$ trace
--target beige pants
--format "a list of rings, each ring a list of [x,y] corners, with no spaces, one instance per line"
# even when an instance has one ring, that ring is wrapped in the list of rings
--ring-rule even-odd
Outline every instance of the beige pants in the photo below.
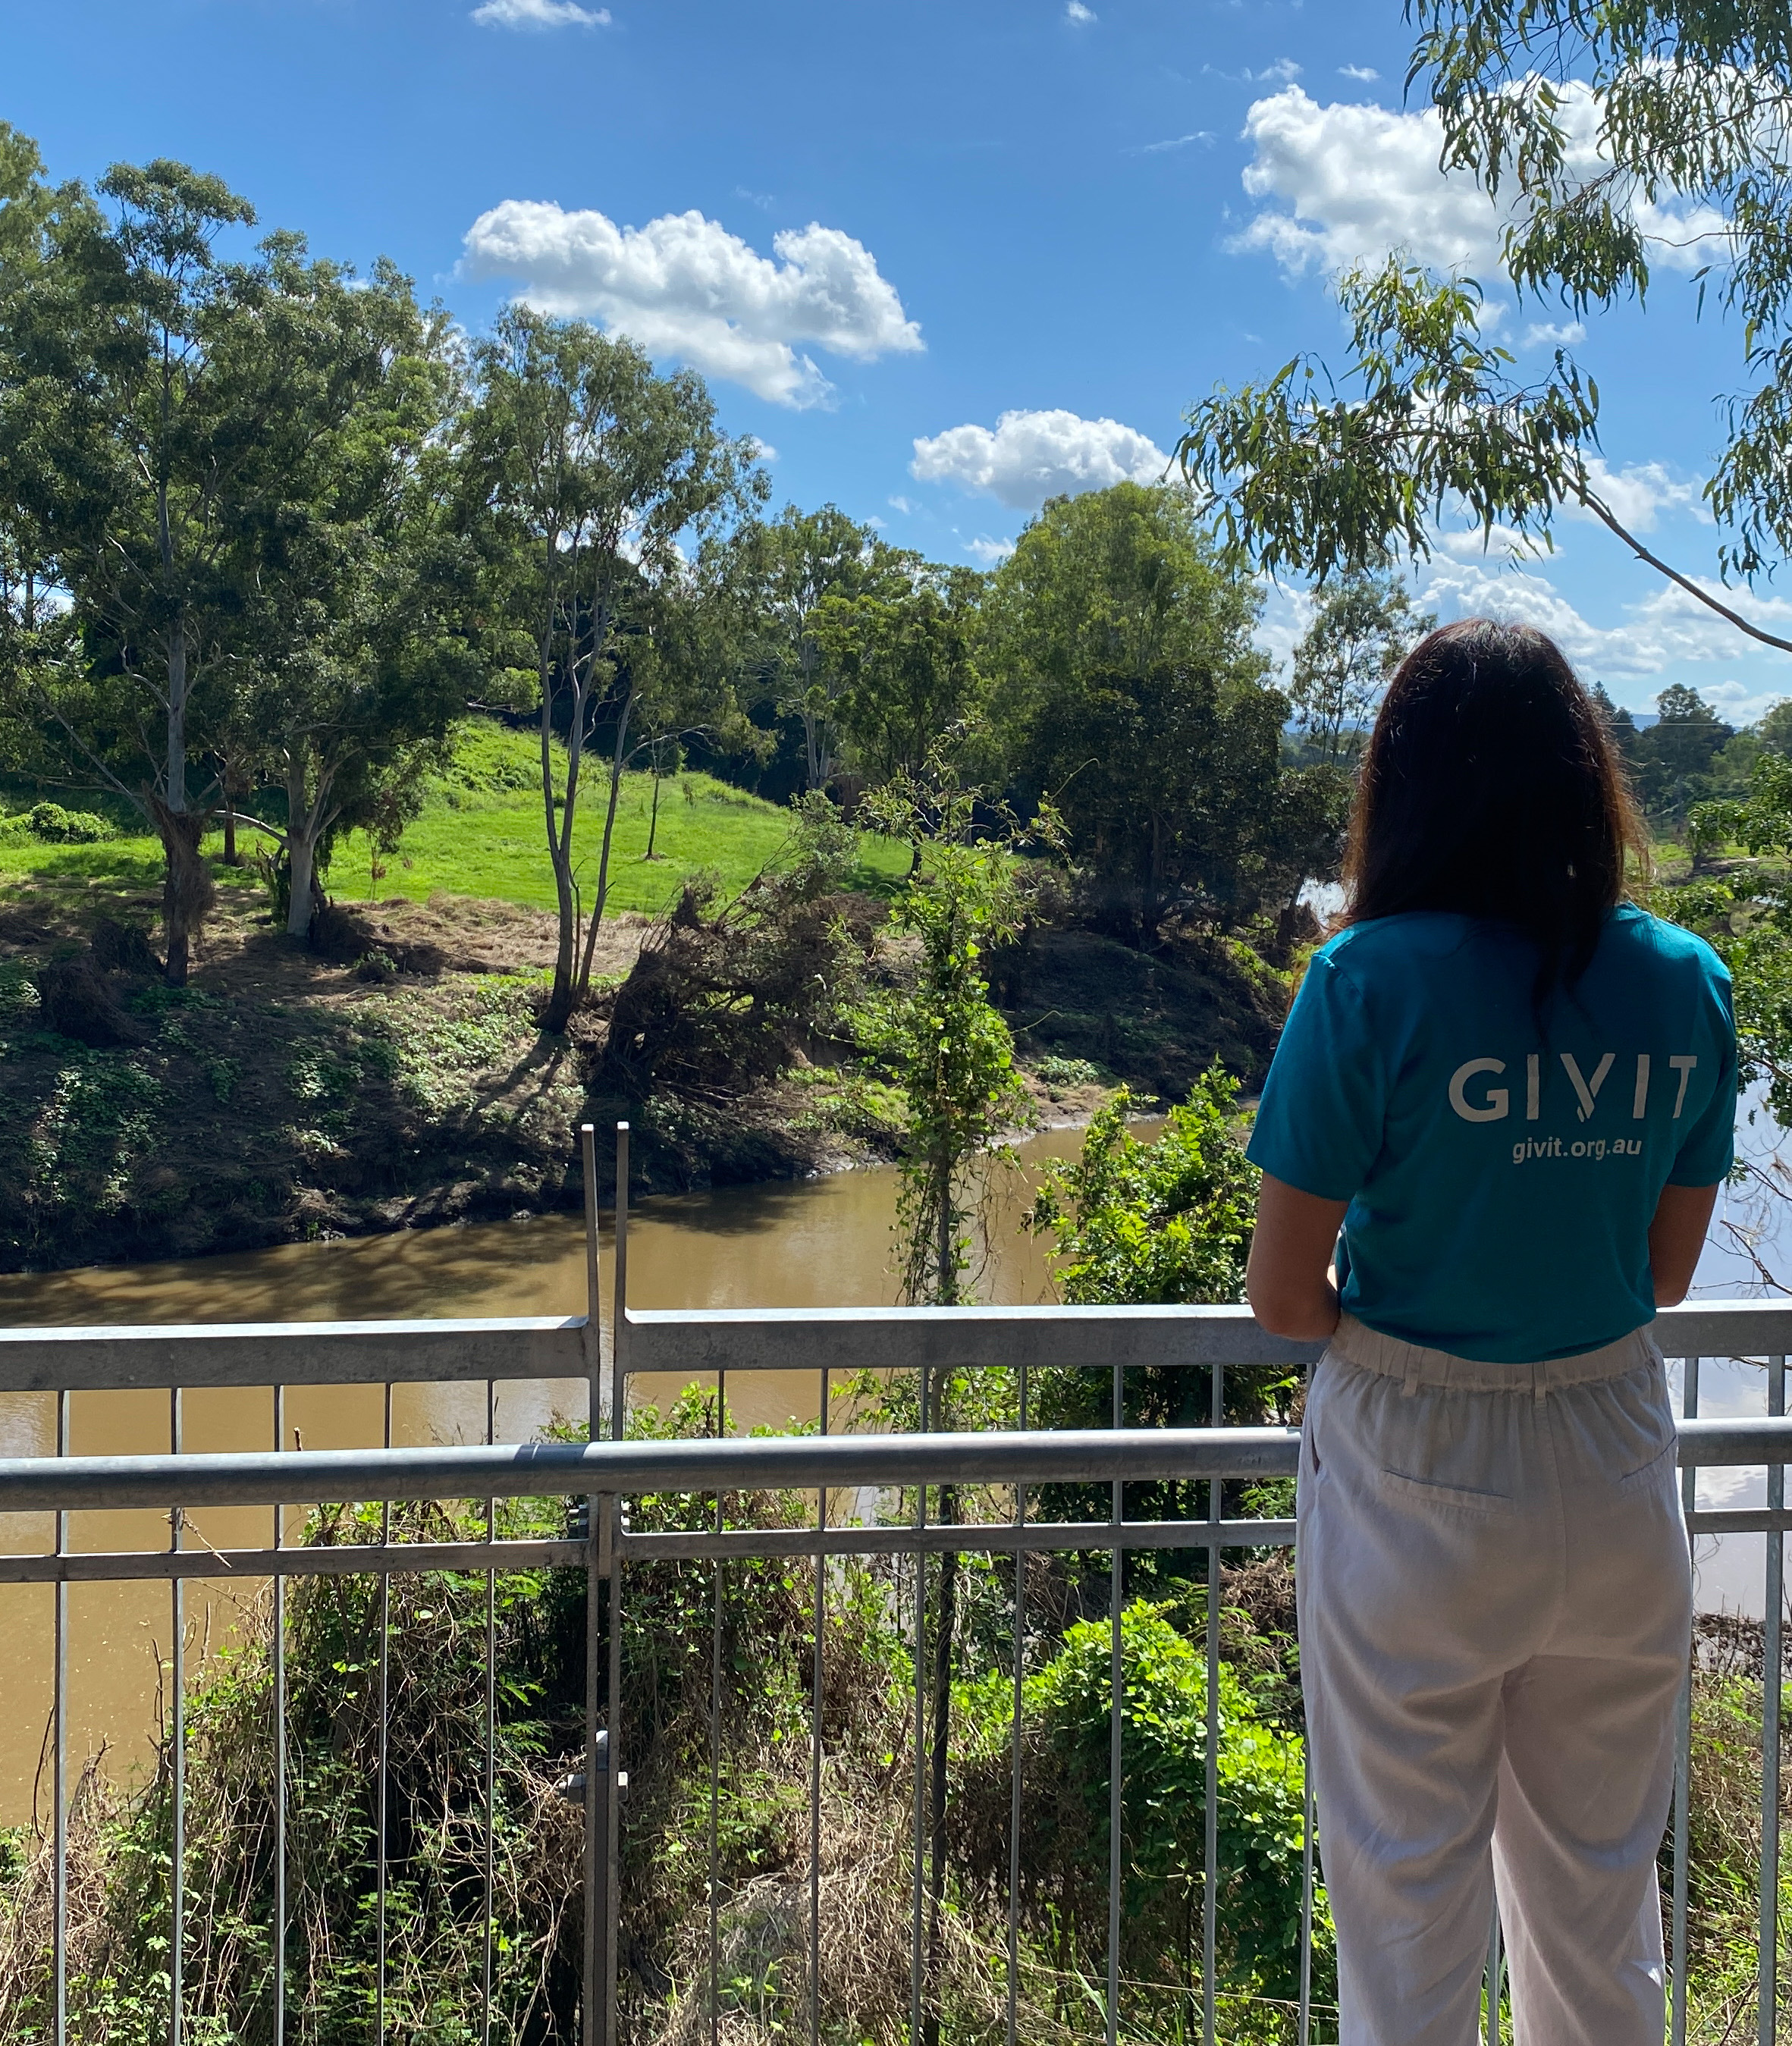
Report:
[[[1645,1331],[1585,1356],[1534,1365],[1483,1365],[1383,1338],[1346,1317],[1316,1372],[1306,1412],[1297,1505],[1299,1638],[1324,1876],[1338,1934],[1342,2046],[1471,2046],[1497,1882],[1520,2046],[1661,2046],[1665,1975],[1655,1863],[1670,1806],[1674,1710],[1689,1654],[1691,1574],[1674,1461],[1674,1425],[1659,1353]]]

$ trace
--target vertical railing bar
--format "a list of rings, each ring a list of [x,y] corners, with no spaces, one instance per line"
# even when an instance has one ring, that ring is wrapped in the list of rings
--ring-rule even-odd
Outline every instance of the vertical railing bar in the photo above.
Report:
[[[485,1573],[485,1667],[484,1796],[485,1832],[481,2046],[490,2046],[495,1940],[496,1719],[496,1570],[489,1568]],[[496,1382],[489,1379],[486,1383],[485,1442],[489,1446],[496,1443]],[[489,1497],[485,1503],[485,1538],[488,1544],[495,1541],[496,1499]]]
[[[1022,1739],[1025,1654],[1025,1551],[1016,1546],[1014,1606],[1013,1711],[1010,1742],[1010,1828],[1007,1912],[1006,2046],[1018,2046],[1018,1994],[1022,1802]],[[1029,1366],[1023,1357],[1019,1367],[1018,1430],[1024,1434],[1028,1425]],[[1026,1511],[1026,1488],[1017,1484],[1015,1496],[1015,1525],[1024,1527]]]
[[[1124,1551],[1117,1539],[1111,1552],[1110,1572],[1110,1645],[1109,1717],[1109,1886],[1105,2024],[1106,2046],[1118,2046],[1118,2029],[1122,1849],[1122,1723],[1123,1686],[1122,1622]],[[1123,1369],[1116,1362],[1111,1373],[1111,1425],[1117,1431],[1123,1426]],[[1116,1478],[1111,1486],[1111,1516],[1117,1527],[1124,1516],[1123,1481]]]
[[[183,2037],[184,1942],[185,1716],[183,1696],[185,1581],[177,1576],[171,1586],[172,1632],[172,1832],[170,1875],[169,2046],[180,2046]],[[182,1389],[177,1387],[170,1390],[170,1453],[177,1457],[183,1453]],[[178,1503],[171,1511],[171,1548],[178,1553],[183,1546],[183,1513]]]
[[[1204,1828],[1203,1917],[1203,2046],[1215,2046],[1218,1863],[1218,1752],[1219,1733],[1220,1551],[1216,1534],[1211,1533],[1207,1549],[1206,1676],[1207,1681],[1204,1775]],[[1218,1427],[1223,1421],[1223,1366],[1217,1361],[1210,1367],[1211,1425]],[[1211,1528],[1216,1528],[1222,1515],[1222,1488],[1218,1479],[1208,1480],[1208,1519]]]
[[[389,1795],[390,1617],[391,1576],[388,1569],[381,1572],[380,1585],[380,1655],[378,1672],[379,1716],[377,1758],[376,2034],[377,2046],[384,2046],[387,2029],[388,1861]],[[392,1446],[393,1388],[389,1380],[383,1387],[383,1442],[388,1450]],[[392,1502],[381,1502],[382,1543],[390,1546]]]
[[[613,1535],[618,1505],[613,1498],[607,1503],[613,1530],[609,1544],[608,1589],[608,1663],[605,1718],[605,1905],[604,1929],[603,2046],[615,2046],[618,2028],[617,1991],[619,1953],[620,1870],[620,1789],[622,1696],[621,1550]],[[625,1433],[627,1381],[629,1367],[629,1334],[627,1310],[630,1125],[620,1121],[616,1124],[614,1308],[610,1426],[612,1439],[620,1441]]]
[[[1690,1655],[1683,1679],[1678,1710],[1673,1825],[1673,1868],[1670,1906],[1672,1949],[1670,2046],[1686,2046],[1688,2015],[1688,1971],[1687,1963],[1691,1734],[1691,1664]],[[1699,1406],[1700,1358],[1690,1356],[1683,1360],[1683,1418],[1697,1418]],[[1696,1504],[1697,1469],[1688,1467],[1682,1474],[1682,1511],[1690,1513]]]
[[[68,1816],[67,1778],[68,1585],[60,1579],[55,1588],[54,1619],[53,1843],[53,2046],[67,2046],[67,2004],[68,1967],[67,1939]],[[56,1455],[60,1457],[69,1454],[71,1393],[64,1388],[56,1394]],[[60,1510],[56,1515],[56,1551],[60,1557],[68,1551],[68,1515]]]
[[[583,1863],[585,1920],[581,1975],[581,2046],[601,2046],[604,2030],[599,2010],[606,1901],[600,1894],[600,1878],[605,1865],[598,1837],[599,1815],[604,1808],[599,1796],[600,1668],[602,1502],[595,1496],[586,1499],[586,1648],[585,1678],[584,1853]],[[603,1393],[598,1215],[595,1125],[581,1125],[580,1141],[583,1183],[587,1293],[585,1359],[587,1377],[588,1441],[600,1440]]]
[[[918,1546],[914,1552],[915,1595],[913,1919],[911,1950],[911,2025],[910,2046],[919,2046],[921,2036],[924,1901],[923,1843],[925,1829],[925,1650],[927,1596],[926,1559]],[[929,1431],[931,1370],[924,1362],[920,1370],[919,1429],[923,1434]],[[916,1527],[918,1534],[927,1525],[927,1488],[925,1482],[917,1486]]]
[[[708,1907],[709,1976],[709,2020],[711,2046],[720,2046],[720,1925],[719,1824],[722,1643],[725,1598],[724,1560],[718,1555],[713,1565],[713,1592]],[[725,1368],[718,1370],[714,1427],[718,1438],[725,1433]],[[719,1534],[724,1527],[724,1500],[720,1488],[715,1496],[715,1528]]]
[[[284,1609],[285,1577],[276,1571],[274,1577],[272,1623],[273,1658],[274,1830],[273,1985],[273,2046],[284,2046],[286,2010],[287,1878],[287,1790],[288,1766]],[[276,1453],[284,1447],[285,1387],[277,1384],[273,1388],[273,1439]],[[284,1506],[276,1504],[273,1514],[272,1545],[276,1550],[284,1546]]]
[[[821,1886],[821,1802],[822,1755],[826,1554],[819,1546],[815,1558],[814,1632],[812,1677],[812,1727],[809,1793],[810,1815],[809,2046],[820,2046]],[[824,1365],[821,1374],[818,1431],[823,1438],[828,1434],[831,1369]],[[820,1487],[817,1494],[817,1530],[825,1533],[828,1524],[828,1491]]]
[[[1303,1879],[1296,2046],[1309,2046],[1311,2026],[1312,1940],[1314,1913],[1314,1849],[1315,1805],[1311,1778],[1310,1737],[1303,1745]]]
[[[1485,1999],[1484,2033],[1485,2046],[1500,2046],[1500,2006],[1503,1960],[1503,1940],[1497,1897],[1496,1894],[1490,1907],[1487,1953],[1485,1969]]]
[[[1761,1801],[1762,1852],[1759,1897],[1759,2038],[1761,2046],[1774,2046],[1777,2036],[1779,1805],[1782,1687],[1783,1534],[1775,1529],[1766,1535],[1763,1612],[1763,1770]],[[1786,1357],[1782,1354],[1768,1359],[1768,1413],[1779,1418],[1786,1412]],[[1767,1468],[1767,1506],[1778,1511],[1784,1505],[1784,1465],[1778,1463]]]

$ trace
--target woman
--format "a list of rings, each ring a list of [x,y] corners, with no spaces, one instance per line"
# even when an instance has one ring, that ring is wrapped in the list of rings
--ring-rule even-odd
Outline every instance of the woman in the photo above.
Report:
[[[1642,853],[1639,830],[1599,716],[1557,647],[1536,631],[1470,620],[1429,635],[1397,670],[1368,746],[1350,836],[1347,927],[1314,955],[1276,1054],[1249,1148],[1265,1174],[1246,1283],[1257,1320],[1276,1334],[1328,1341],[1306,1406],[1297,1511],[1300,1658],[1347,2046],[1470,2046],[1496,1884],[1523,2046],[1660,2046],[1665,1977],[1655,1863],[1671,1795],[1671,1728],[1690,1648],[1690,1580],[1663,1361],[1646,1325],[1686,1293],[1731,1153],[1736,1065],[1727,974],[1705,944],[1624,901],[1626,855]]]

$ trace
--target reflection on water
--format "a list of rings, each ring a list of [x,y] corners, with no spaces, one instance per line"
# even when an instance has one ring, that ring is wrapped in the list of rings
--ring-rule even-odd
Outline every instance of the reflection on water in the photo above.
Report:
[[[585,1308],[583,1229],[577,1217],[556,1216],[154,1264],[0,1277],[0,1326],[575,1314]],[[797,1183],[764,1184],[648,1200],[633,1212],[630,1234],[631,1304],[643,1307],[800,1307],[890,1304],[896,1174],[877,1168]],[[166,1589],[129,1584],[70,1588],[71,1753],[81,1756],[107,1738],[116,1756],[141,1761],[171,1635]],[[0,1742],[0,1824],[16,1823],[29,1809],[50,1700],[52,1594],[49,1586],[0,1587],[0,1626],[13,1653]],[[75,1454],[137,1453],[170,1447],[171,1403],[166,1392],[76,1394],[71,1401],[71,1450]],[[998,1181],[987,1218],[980,1297],[1001,1304],[1052,1298],[1045,1256],[1020,1230],[1027,1180]],[[382,1389],[295,1387],[286,1395],[287,1448],[377,1446],[384,1427]],[[182,1446],[193,1451],[269,1447],[273,1438],[270,1391],[191,1391],[183,1398]],[[392,1439],[400,1445],[484,1438],[487,1388],[478,1385],[395,1387]],[[783,1426],[815,1414],[819,1386],[805,1374],[753,1372],[730,1384],[732,1424]],[[525,1440],[558,1414],[583,1417],[587,1399],[582,1382],[526,1381],[496,1388],[496,1438]],[[264,1587],[201,1579],[188,1587],[191,1647],[226,1642]],[[0,1454],[51,1453],[55,1447],[55,1402],[44,1395],[0,1395]],[[168,1541],[167,1521],[146,1513],[71,1515],[71,1546],[79,1550],[154,1547]],[[188,1545],[246,1546],[271,1538],[271,1515],[241,1508],[191,1515]],[[0,1524],[0,1546],[23,1550],[52,1546],[48,1517],[17,1515]],[[1046,1131],[1022,1147],[1026,1164],[1076,1152],[1080,1130]],[[663,1404],[681,1388],[677,1380],[643,1376],[634,1396]],[[602,1282],[607,1321],[611,1280],[607,1217]]]

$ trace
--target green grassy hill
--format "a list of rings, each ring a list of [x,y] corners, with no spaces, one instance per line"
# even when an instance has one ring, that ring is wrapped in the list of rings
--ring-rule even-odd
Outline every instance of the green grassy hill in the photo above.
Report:
[[[438,891],[551,909],[555,900],[540,796],[539,740],[484,718],[463,728],[450,772],[431,785],[423,812],[408,829],[399,851],[374,861],[364,835],[353,832],[338,847],[326,883],[332,896],[346,901],[403,896],[421,901]],[[731,894],[747,885],[786,840],[789,813],[704,774],[685,773],[662,782],[655,859],[646,859],[653,778],[642,772],[625,775],[612,855],[608,907],[655,913],[669,905],[687,876],[712,869]],[[94,844],[45,845],[30,837],[0,831],[0,884],[26,879],[83,890],[96,882],[138,888],[159,886],[163,867],[160,846],[152,836],[127,833]],[[595,886],[607,789],[607,763],[588,759],[574,833],[579,881],[587,908]],[[906,871],[905,849],[880,841],[865,842],[863,883],[877,889]],[[220,880],[245,882],[253,877],[219,869]],[[29,808],[31,797],[14,796],[12,807]]]

